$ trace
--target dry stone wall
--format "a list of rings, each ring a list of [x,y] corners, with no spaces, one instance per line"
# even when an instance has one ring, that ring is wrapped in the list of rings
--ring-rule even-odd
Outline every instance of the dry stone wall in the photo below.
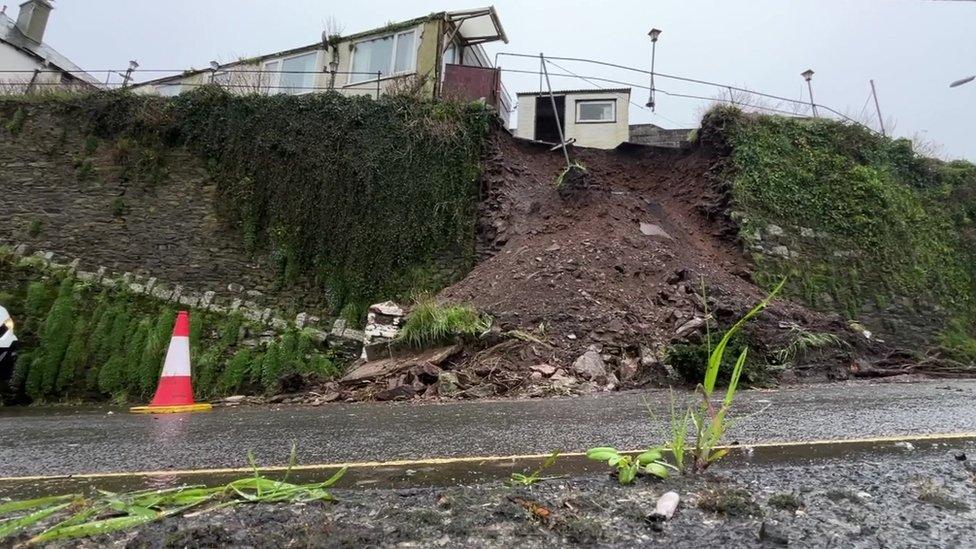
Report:
[[[146,281],[154,277],[177,284],[190,293],[239,293],[240,299],[295,313],[303,310],[314,316],[324,316],[328,313],[326,297],[309,283],[281,288],[278,274],[266,256],[253,257],[245,251],[240,231],[218,218],[214,186],[202,161],[183,150],[150,151],[159,158],[150,174],[134,169],[125,173],[119,161],[119,143],[93,139],[51,109],[0,101],[0,120],[10,120],[19,108],[27,113],[22,128],[16,134],[0,123],[0,196],[2,200],[1,242],[42,250],[78,260],[80,269],[95,272],[102,266],[109,272],[129,273]],[[128,154],[148,154],[139,150]]]

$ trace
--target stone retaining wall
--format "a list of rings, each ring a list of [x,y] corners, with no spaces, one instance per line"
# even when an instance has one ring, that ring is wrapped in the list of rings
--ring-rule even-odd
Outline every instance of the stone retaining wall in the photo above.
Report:
[[[212,290],[200,292],[190,290],[179,284],[168,283],[157,278],[129,272],[114,273],[102,265],[92,272],[79,269],[81,262],[78,258],[67,260],[51,251],[37,250],[32,252],[26,244],[9,245],[0,238],[0,245],[8,245],[15,257],[29,261],[36,261],[45,268],[64,269],[71,271],[77,279],[112,288],[119,287],[134,293],[152,296],[157,299],[195,309],[200,309],[225,314],[238,313],[250,321],[267,325],[276,330],[282,331],[292,326],[308,331],[314,341],[320,342],[325,341],[347,348],[362,345],[364,332],[346,327],[345,322],[341,320],[333,322],[307,312],[301,312],[290,318],[283,317],[281,312],[251,299],[253,295],[241,285],[230,284],[222,293]]]

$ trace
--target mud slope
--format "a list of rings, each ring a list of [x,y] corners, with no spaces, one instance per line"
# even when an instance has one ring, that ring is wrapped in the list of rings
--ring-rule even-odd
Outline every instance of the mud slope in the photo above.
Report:
[[[562,154],[498,133],[493,139],[493,152],[487,163],[479,235],[479,264],[466,278],[439,294],[444,301],[468,302],[491,314],[504,330],[519,329],[536,333],[548,344],[545,351],[522,352],[516,362],[553,360],[565,366],[593,344],[612,362],[622,363],[629,356],[640,357],[644,369],[659,368],[669,344],[689,340],[703,331],[704,306],[700,296],[702,279],[707,289],[708,305],[720,327],[727,327],[766,294],[749,280],[748,265],[734,236],[735,228],[724,215],[723,193],[713,174],[722,159],[705,149],[677,150],[643,148],[623,151],[575,150],[572,155],[588,168],[587,186],[562,197],[553,184],[562,166]],[[821,314],[780,300],[751,327],[750,343],[766,353],[787,344],[790,323],[815,332],[833,332],[852,345],[842,352],[818,353],[814,364],[799,364],[795,373],[805,377],[846,377],[857,353],[877,353],[838,317]]]

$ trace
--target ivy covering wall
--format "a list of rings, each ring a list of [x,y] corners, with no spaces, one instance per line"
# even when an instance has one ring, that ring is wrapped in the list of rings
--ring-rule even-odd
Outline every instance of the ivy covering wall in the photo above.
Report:
[[[910,141],[885,138],[860,126],[821,119],[798,119],[744,114],[730,107],[712,110],[703,121],[702,135],[716,137],[728,149],[732,202],[746,247],[754,251],[757,278],[768,285],[789,274],[789,292],[811,305],[841,312],[854,319],[867,311],[883,311],[893,301],[938,312],[944,324],[936,327],[944,344],[961,351],[972,345],[976,315],[976,166],[966,161],[943,162],[915,154]]]
[[[257,253],[271,253],[285,285],[305,275],[329,289],[335,312],[345,308],[348,316],[357,317],[369,303],[409,294],[414,289],[437,289],[458,275],[472,266],[478,178],[491,115],[482,105],[422,101],[406,97],[385,97],[378,101],[363,97],[345,97],[335,93],[296,96],[232,95],[218,88],[203,88],[168,99],[120,93],[99,94],[66,101],[65,107],[82,115],[93,133],[100,137],[135,141],[145,147],[187,146],[206,160],[217,182],[225,218],[235,223],[249,249]]]
[[[49,269],[29,258],[20,261],[0,247],[0,280],[4,281],[0,299],[17,323],[16,330],[22,349],[9,383],[0,392],[0,402],[47,402],[86,401],[147,402],[155,390],[176,317],[174,305],[146,296],[77,280],[65,271]],[[241,316],[192,310],[190,342],[196,396],[202,398],[239,394],[275,393],[283,377],[289,374],[313,374],[326,379],[339,373],[330,355],[320,350],[305,332],[291,330],[267,344],[244,345],[244,336],[262,327],[249,325]]]

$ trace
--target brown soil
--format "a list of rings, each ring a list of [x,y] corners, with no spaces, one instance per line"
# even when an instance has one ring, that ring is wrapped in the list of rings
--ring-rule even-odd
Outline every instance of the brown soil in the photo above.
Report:
[[[537,144],[520,141],[500,132],[494,137],[484,180],[485,192],[479,230],[479,263],[468,276],[439,295],[445,301],[470,303],[493,316],[502,329],[530,331],[550,345],[558,366],[565,366],[592,345],[613,356],[637,355],[640,345],[648,348],[660,359],[667,346],[701,330],[692,330],[676,338],[676,332],[691,319],[705,316],[700,287],[704,281],[709,307],[720,327],[727,327],[766,295],[750,280],[748,264],[735,238],[736,229],[725,213],[727,196],[720,181],[721,156],[702,147],[680,150],[643,147],[623,150],[576,149],[572,156],[588,169],[584,187],[560,193],[553,183],[564,165],[562,155]],[[859,339],[838,316],[820,314],[779,299],[756,323],[752,333],[772,348],[786,337],[785,324],[794,323],[816,332],[833,331],[846,340]],[[831,376],[846,377],[849,364],[835,364],[802,373],[822,379]]]
[[[563,394],[686,382],[667,365],[667,350],[676,343],[698,344],[704,340],[706,316],[713,330],[727,329],[768,293],[750,280],[750,266],[737,239],[737,229],[728,215],[728,195],[721,178],[722,155],[703,146],[680,150],[640,147],[617,150],[575,149],[571,156],[586,167],[586,177],[569,188],[556,189],[555,181],[565,164],[561,153],[499,131],[493,136],[483,181],[478,230],[478,264],[465,278],[438,294],[441,301],[470,304],[495,318],[494,334],[436,363],[418,364],[410,358],[389,360],[384,373],[369,380],[378,383],[329,384],[334,398],[395,400],[437,396],[480,398],[495,396]],[[840,316],[817,312],[779,298],[744,331],[754,361],[767,363],[796,336],[791,327],[799,326],[810,333],[832,333],[842,342],[791,358],[789,367],[769,369],[758,381],[844,379],[892,354],[886,345],[852,330]],[[606,364],[607,376],[593,377],[573,370],[574,360],[593,348]],[[437,371],[450,371],[447,394]]]

